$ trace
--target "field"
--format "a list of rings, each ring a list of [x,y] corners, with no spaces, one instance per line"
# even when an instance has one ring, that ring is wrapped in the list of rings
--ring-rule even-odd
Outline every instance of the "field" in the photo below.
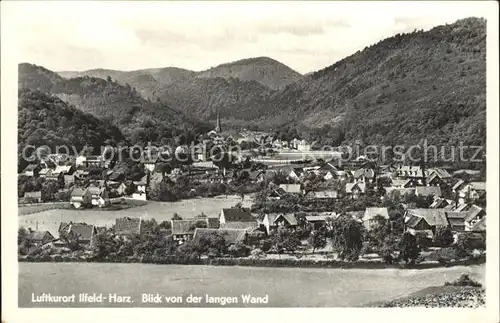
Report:
[[[149,219],[154,218],[159,222],[170,219],[174,213],[178,213],[182,217],[186,218],[195,216],[202,213],[202,212],[209,216],[218,216],[222,208],[230,208],[242,200],[237,196],[221,196],[212,198],[202,198],[178,201],[179,202],[157,202],[149,201],[146,205],[115,211],[104,211],[90,209],[84,210],[48,209],[40,208],[41,212],[22,215],[21,211],[18,222],[20,227],[42,230],[47,230],[57,237],[57,232],[60,222],[83,222],[100,226],[110,226],[115,223],[115,219],[127,216],[130,217],[141,217],[144,219]],[[251,197],[245,197],[243,204],[247,208],[251,202]]]
[[[485,265],[477,266],[413,270],[386,269],[382,270],[348,269],[262,268],[164,265],[130,264],[75,263],[19,263],[19,307],[50,306],[85,306],[85,304],[31,304],[31,294],[39,295],[44,292],[54,295],[66,295],[82,293],[116,293],[120,295],[130,295],[136,303],[127,305],[107,303],[93,306],[157,306],[161,307],[178,306],[215,306],[211,304],[141,304],[141,293],[158,293],[171,296],[182,296],[184,300],[190,294],[201,296],[238,296],[248,293],[258,297],[268,295],[269,303],[258,306],[283,307],[351,307],[364,306],[371,303],[403,297],[430,286],[437,286],[456,279],[463,273],[467,273],[473,278],[484,284]],[[247,306],[241,303],[226,305],[240,307]]]

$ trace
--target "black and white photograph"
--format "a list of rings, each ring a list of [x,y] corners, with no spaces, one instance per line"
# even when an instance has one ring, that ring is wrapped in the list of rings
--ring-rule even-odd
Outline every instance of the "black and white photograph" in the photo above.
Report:
[[[14,103],[8,107],[2,103],[2,221],[8,218],[9,248],[17,282],[12,302],[19,308],[447,308],[498,309],[499,304],[489,303],[487,294],[497,292],[498,280],[487,279],[487,273],[498,275],[498,267],[486,268],[491,259],[497,259],[498,227],[498,195],[498,104],[493,106],[486,93],[498,94],[498,83],[491,85],[490,72],[497,83],[498,69],[489,71],[490,61],[498,62],[498,39],[496,33],[491,54],[489,31],[498,32],[497,2],[444,2],[228,1],[224,2],[156,1],[8,1],[2,4],[2,59],[8,39],[13,54],[8,67],[17,73],[12,79]],[[5,199],[15,207],[4,213]]]

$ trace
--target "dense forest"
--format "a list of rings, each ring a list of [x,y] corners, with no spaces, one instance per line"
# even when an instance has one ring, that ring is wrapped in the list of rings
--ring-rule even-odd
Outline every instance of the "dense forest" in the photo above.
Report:
[[[314,134],[319,128],[331,145],[359,141],[372,144],[410,144],[425,139],[437,144],[456,144],[459,140],[469,144],[485,144],[486,84],[486,23],[484,19],[468,18],[450,25],[440,26],[426,32],[418,30],[408,34],[400,34],[382,41],[315,73],[308,75],[281,91],[273,93],[267,101],[266,116],[260,121],[274,125],[281,124],[282,132],[305,128]]]
[[[104,120],[99,119],[93,115],[81,111],[54,96],[50,96],[39,91],[19,89],[18,112],[18,153],[21,154],[23,149],[28,145],[39,147],[46,145],[54,152],[56,146],[64,146],[75,147],[79,153],[84,146],[93,147],[96,151],[100,151],[100,147],[106,145],[115,145],[126,141],[124,136],[118,127]],[[28,162],[23,161],[21,167]]]

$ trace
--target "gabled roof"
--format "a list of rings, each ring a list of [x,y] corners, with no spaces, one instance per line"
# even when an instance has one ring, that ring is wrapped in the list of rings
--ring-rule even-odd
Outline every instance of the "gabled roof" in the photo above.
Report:
[[[38,164],[29,164],[24,170],[23,172],[33,171],[41,166]]]
[[[267,214],[269,221],[269,222],[271,225],[275,225],[278,219],[279,220],[281,218],[285,219],[290,225],[297,225],[297,221],[295,215],[290,213],[277,213],[275,214]]]
[[[375,176],[374,170],[372,169],[368,169],[362,168],[364,169],[358,169],[354,171],[353,176],[356,179],[362,177],[370,178],[374,178]]]
[[[407,185],[413,181],[410,179],[393,179],[392,181],[391,179],[392,185],[393,187],[397,187],[406,188]]]
[[[280,186],[279,187],[285,191],[287,193],[301,193],[300,184],[280,184]]]
[[[115,221],[115,230],[117,233],[124,234],[140,234],[141,232],[141,224],[142,222],[140,218],[135,218],[126,217],[122,218],[117,218]]]
[[[486,182],[470,182],[468,185],[473,189],[477,191],[485,191],[486,189]]]
[[[307,222],[322,222],[326,221],[326,220],[331,217],[324,215],[306,215],[305,218]]]
[[[28,239],[36,241],[40,241],[44,239],[46,235],[51,239],[54,239],[53,235],[48,231],[33,231],[28,235]]]
[[[86,189],[83,189],[79,187],[75,187],[72,189],[71,196],[72,197],[83,197],[85,195],[86,191]]]
[[[476,232],[485,232],[486,230],[486,217],[483,217],[483,218],[474,224],[471,231]]]
[[[388,210],[387,208],[382,207],[370,207],[366,208],[363,218],[364,221],[368,221],[372,219],[376,216],[379,215],[385,218],[385,219],[389,219]]]
[[[452,189],[455,190],[459,189],[464,183],[465,185],[465,182],[463,180],[459,179],[458,179],[456,183],[452,186]]]
[[[244,241],[247,231],[244,229],[231,229],[223,228],[225,229],[202,228],[196,228],[194,232],[193,239],[199,239],[203,237],[208,237],[209,235],[216,234],[221,235],[224,239],[226,244],[233,244]]]
[[[333,173],[339,170],[339,168],[332,164],[333,163],[328,162],[324,164],[317,170],[328,172],[329,171],[331,171]]]
[[[451,175],[445,169],[441,168],[432,168],[428,170],[428,173],[429,175],[434,174],[438,176],[439,178],[444,179],[451,178]]]
[[[465,219],[466,222],[470,222],[471,221],[481,214],[481,213],[485,211],[480,207],[476,205],[472,205],[467,212],[467,216]]]
[[[39,171],[39,175],[50,175],[52,173],[52,169],[50,168],[44,168]]]
[[[172,228],[172,234],[192,234],[194,233],[195,225],[199,222],[204,220],[202,219],[191,219],[187,220],[171,220]]]
[[[443,208],[449,204],[447,200],[443,198],[438,198],[433,201],[433,202],[430,206],[430,208]]]
[[[468,204],[464,203],[463,204],[459,204],[458,206],[453,209],[453,211],[465,211],[469,209],[471,207]]]
[[[224,214],[225,222],[255,222],[255,220],[251,213],[248,209],[238,208],[224,208],[222,210]]]
[[[386,193],[390,193],[394,191],[399,192],[399,194],[403,195],[410,194],[415,194],[415,188],[407,188],[389,187],[385,187]]]
[[[72,233],[76,235],[80,240],[87,240],[85,241],[91,240],[92,237],[95,232],[96,229],[94,225],[90,225],[77,223],[72,223],[74,224],[69,224],[67,229],[68,233]]]
[[[70,165],[67,165],[63,166],[57,166],[53,172],[52,173],[52,174],[56,175],[61,173],[66,174],[70,172],[72,168],[72,166]]]
[[[407,216],[415,216],[423,218],[431,226],[436,226],[440,225],[444,226],[448,226],[448,222],[447,218],[446,211],[442,209],[425,209],[422,208],[418,209],[407,209]]]
[[[297,176],[301,176],[304,172],[304,169],[299,167],[296,167],[292,169],[291,172],[294,172]]]
[[[360,190],[361,192],[365,192],[366,190],[366,184],[364,183],[346,183],[346,193],[352,193],[356,188]]]
[[[438,196],[438,197],[442,196],[441,189],[439,186],[417,186],[416,189],[416,195],[427,196]]]
[[[219,217],[207,217],[206,219],[207,223],[207,227],[210,228],[219,228],[220,224],[219,220],[220,221]]]

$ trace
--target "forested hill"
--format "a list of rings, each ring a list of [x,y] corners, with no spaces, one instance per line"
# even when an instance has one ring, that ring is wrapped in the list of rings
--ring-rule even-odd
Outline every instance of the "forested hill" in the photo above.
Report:
[[[350,142],[357,140],[367,143],[388,144],[411,143],[426,138],[443,143],[455,143],[461,140],[471,144],[485,144],[486,80],[486,23],[484,19],[468,18],[449,25],[436,27],[429,31],[417,31],[388,38],[324,69],[307,76],[283,90],[275,93],[267,101],[267,114],[262,118],[262,122],[268,120],[270,125],[287,124],[282,129],[285,133],[296,128],[323,128],[323,137],[327,137],[331,143]]]
[[[293,83],[301,78],[301,74],[291,69],[291,68],[280,62],[268,57],[256,57],[219,65],[202,72],[196,74],[196,77],[201,78],[210,78],[219,77],[227,79],[230,78],[236,78],[245,81],[254,81],[273,89],[283,88],[287,85]]]
[[[46,145],[53,149],[57,146],[64,146],[75,147],[78,152],[86,145],[100,149],[101,146],[109,144],[116,144],[124,141],[125,137],[117,127],[90,114],[81,111],[69,105],[58,98],[41,92],[27,89],[20,89],[18,95],[18,149],[20,153],[26,145],[32,145],[36,147],[40,147]]]
[[[136,89],[128,85],[123,85],[113,80],[108,80],[86,76],[69,79],[47,77],[51,72],[44,68],[28,64],[19,64],[19,88],[39,89],[44,92],[55,96],[85,112],[91,113],[100,118],[119,127],[128,139],[143,141],[150,140],[155,141],[164,137],[168,139],[173,137],[174,132],[178,132],[187,127],[196,132],[198,128],[208,129],[212,126],[187,117],[184,113],[170,108],[165,104],[146,99],[138,93]],[[35,86],[42,83],[44,86]]]

